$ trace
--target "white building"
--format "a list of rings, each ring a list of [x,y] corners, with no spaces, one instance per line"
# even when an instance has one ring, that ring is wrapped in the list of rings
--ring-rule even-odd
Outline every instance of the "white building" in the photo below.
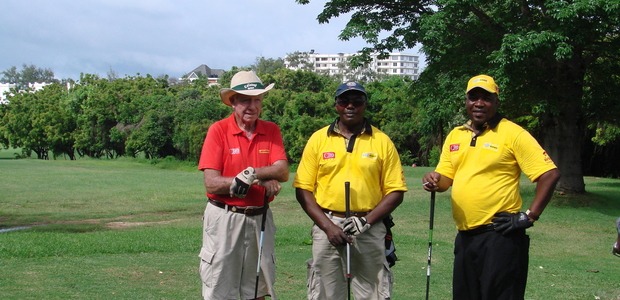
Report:
[[[315,53],[312,51],[294,58],[287,56],[285,59],[285,66],[290,69],[309,69],[312,71],[333,76],[342,76],[343,81],[361,76],[364,76],[373,79],[382,74],[387,75],[391,75],[406,76],[414,80],[418,79],[420,72],[420,67],[419,56],[410,54],[400,53],[391,53],[386,59],[379,59],[376,54],[372,56],[372,61],[366,67],[353,70],[349,66],[348,61],[354,54],[349,53],[325,54]]]
[[[0,83],[0,104],[8,104],[7,95],[10,91],[10,89],[15,87],[17,85],[13,83]]]
[[[0,83],[0,104],[9,104],[8,97],[6,96],[10,96],[10,89],[15,87],[18,86],[14,83]],[[32,92],[35,92],[43,89],[45,86],[50,84],[51,83],[40,82],[42,83],[36,82],[32,83],[28,83],[28,90]],[[25,90],[21,90],[18,92],[22,92]]]

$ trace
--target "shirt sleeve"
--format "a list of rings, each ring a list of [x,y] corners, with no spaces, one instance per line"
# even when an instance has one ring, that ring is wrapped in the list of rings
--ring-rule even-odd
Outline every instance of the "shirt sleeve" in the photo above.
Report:
[[[318,158],[316,146],[318,144],[315,140],[319,137],[317,137],[316,133],[311,136],[306,145],[303,151],[301,159],[299,164],[297,170],[293,183],[293,187],[313,192],[315,191],[316,181],[318,169]]]
[[[514,142],[515,156],[520,167],[524,174],[533,182],[537,180],[541,175],[550,170],[557,168],[552,160],[545,151],[531,134],[524,129],[516,138]]]
[[[198,166],[198,169],[202,171],[207,168],[222,171],[223,169],[222,153],[224,144],[224,133],[222,128],[217,121],[208,129],[202,148]]]
[[[460,144],[452,145],[452,138],[454,134],[454,129],[447,136],[442,148],[440,156],[439,161],[435,170],[438,173],[451,179],[454,179],[455,171],[454,167],[452,163],[450,152],[451,152],[452,147],[460,147]]]
[[[386,159],[385,166],[386,166],[385,171],[382,175],[383,188],[383,196],[393,192],[398,191],[407,191],[407,188],[402,165],[400,159],[400,157],[395,146],[392,141],[388,139],[388,143]]]

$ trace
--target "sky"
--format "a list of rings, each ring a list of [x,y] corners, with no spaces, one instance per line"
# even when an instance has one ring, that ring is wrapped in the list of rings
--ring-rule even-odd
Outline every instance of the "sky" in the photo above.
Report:
[[[349,18],[345,15],[320,25],[316,19],[326,1],[311,0],[308,5],[301,5],[292,0],[81,0],[3,0],[0,12],[0,72],[15,66],[20,70],[24,64],[52,70],[58,80],[68,78],[78,80],[81,73],[96,74],[105,78],[112,71],[119,77],[144,75],[180,77],[202,64],[214,69],[228,70],[234,66],[248,66],[255,63],[257,58],[284,58],[289,52],[314,50],[318,53],[354,53],[368,45],[361,39],[339,41],[338,36]],[[409,54],[418,54],[417,49],[402,51]]]

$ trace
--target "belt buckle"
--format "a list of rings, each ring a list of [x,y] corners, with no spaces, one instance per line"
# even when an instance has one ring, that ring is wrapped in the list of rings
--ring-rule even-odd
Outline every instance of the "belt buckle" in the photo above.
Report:
[[[250,213],[254,211],[254,209],[249,207],[243,207],[231,206],[230,210],[233,212],[238,213],[246,214]]]

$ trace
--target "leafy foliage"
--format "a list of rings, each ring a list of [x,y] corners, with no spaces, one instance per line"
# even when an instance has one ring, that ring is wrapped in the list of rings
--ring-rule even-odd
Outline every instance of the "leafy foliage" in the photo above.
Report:
[[[560,0],[522,1],[498,0],[494,1],[416,0],[397,1],[385,0],[370,1],[332,0],[326,3],[324,9],[317,17],[320,24],[344,14],[350,14],[351,18],[339,36],[343,41],[359,36],[373,46],[359,50],[358,64],[369,62],[369,54],[377,52],[385,55],[421,44],[429,64],[415,87],[424,91],[417,102],[428,108],[437,101],[456,101],[461,99],[467,78],[482,73],[495,76],[501,88],[502,111],[515,120],[526,120],[562,171],[562,178],[557,188],[566,192],[583,192],[582,152],[587,143],[582,140],[590,128],[601,121],[616,124],[620,109],[616,96],[620,86],[618,62],[620,58],[620,2],[601,0]],[[449,111],[454,105],[439,105],[434,109],[425,109],[419,125],[436,133],[436,137],[423,136],[421,142],[427,150],[439,144],[449,125],[460,118],[460,109]],[[307,4],[310,0],[295,0],[301,4]]]

